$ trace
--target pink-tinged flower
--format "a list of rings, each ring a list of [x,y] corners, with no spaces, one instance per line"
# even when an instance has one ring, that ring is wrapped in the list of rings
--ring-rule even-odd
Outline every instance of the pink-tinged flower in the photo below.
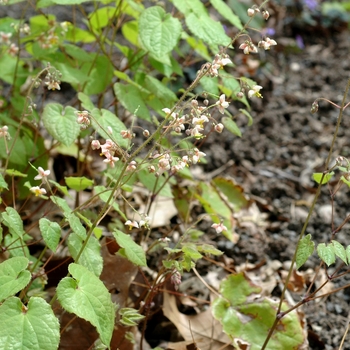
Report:
[[[16,56],[18,54],[19,48],[16,44],[12,43],[11,44],[9,48],[9,54],[12,56]]]
[[[269,12],[265,10],[265,11],[262,12],[262,15],[265,20],[267,20],[270,16]]]
[[[7,44],[11,43],[10,42],[10,38],[12,37],[12,33],[8,33],[0,32],[0,43]]]
[[[192,129],[190,131],[190,135],[196,138],[196,139],[200,139],[204,137],[202,133],[200,132],[204,130],[204,129],[198,125],[197,125]]]
[[[46,81],[45,83],[47,86],[49,91],[50,90],[60,90],[60,86],[58,81],[52,80],[48,80],[50,81]]]
[[[181,283],[181,274],[176,270],[174,270],[171,276],[170,280],[173,285],[174,285],[174,289],[177,290],[178,290],[178,288]]]
[[[267,37],[265,40],[263,40],[258,43],[258,47],[261,47],[265,49],[265,50],[269,50],[271,46],[277,45],[277,42],[274,40]]]
[[[132,171],[136,170],[137,166],[137,165],[136,161],[131,161],[128,165],[126,169],[126,171]]]
[[[48,177],[46,176],[50,175],[50,170],[45,170],[41,167],[38,167],[38,175],[34,177],[34,180],[43,180],[41,179]]]
[[[161,171],[165,171],[170,169],[170,164],[169,159],[168,159],[164,157],[165,158],[161,158],[158,163],[158,166]]]
[[[106,157],[107,158],[102,161],[110,165],[112,169],[113,167],[114,169],[115,164],[114,163],[120,160],[118,159],[120,158],[112,156],[110,153],[106,153],[105,155]]]
[[[198,164],[196,163],[200,162],[200,158],[205,157],[206,155],[205,153],[200,151],[196,148],[194,148],[194,155],[193,153],[192,158],[191,160],[193,164]]]
[[[47,193],[46,190],[37,186],[33,187],[32,188],[31,186],[30,191],[36,195],[34,196],[38,196],[45,195]]]
[[[151,218],[150,217],[146,215],[147,216],[143,216],[145,217],[139,221],[139,226],[140,228],[143,227],[143,226],[147,228],[148,226],[149,228],[149,222]]]
[[[224,231],[227,231],[227,227],[222,224],[224,223],[219,223],[221,224],[212,224],[211,227],[212,227],[216,230],[216,234],[217,232],[218,234]]]
[[[229,102],[226,102],[225,99],[225,94],[222,94],[219,99],[220,100],[216,102],[216,104],[218,107],[220,113],[224,115],[225,109],[229,107]]]
[[[171,116],[170,114],[171,110],[168,108],[163,108],[162,111],[166,113],[168,118],[169,114],[175,121],[176,120],[178,115],[178,113],[173,112],[172,114],[171,112]]]
[[[92,140],[91,143],[91,147],[93,150],[100,149],[101,147],[100,142],[97,140]]]
[[[125,223],[125,226],[129,226],[128,227],[130,231],[133,227],[135,228],[139,228],[139,227],[138,223],[134,220],[133,221],[129,220],[128,219]]]
[[[130,130],[121,130],[121,132],[120,133],[123,139],[132,139],[134,135],[133,134]]]
[[[262,89],[262,86],[256,85],[254,86],[253,86],[251,90],[248,91],[248,97],[250,98],[254,96],[261,98],[262,98],[262,96],[259,91]]]
[[[246,54],[253,53],[257,53],[258,51],[257,47],[249,40],[247,40],[239,46],[239,49],[242,49],[245,55]]]
[[[224,129],[224,125],[222,123],[218,123],[214,128],[217,133],[222,133],[223,129]]]
[[[250,7],[247,11],[247,13],[249,17],[253,17],[255,14],[255,10],[251,8]]]
[[[197,125],[201,127],[202,129],[204,125],[204,123],[205,123],[209,121],[208,117],[204,115],[200,116],[200,118],[195,117],[192,119],[192,123],[195,127]]]
[[[8,130],[8,126],[4,125],[6,126],[1,127],[0,130],[0,138],[3,137],[9,140],[11,138],[9,133]]]
[[[88,111],[75,111],[75,115],[77,116],[77,121],[81,126],[81,128],[86,129],[90,124],[90,115]]]

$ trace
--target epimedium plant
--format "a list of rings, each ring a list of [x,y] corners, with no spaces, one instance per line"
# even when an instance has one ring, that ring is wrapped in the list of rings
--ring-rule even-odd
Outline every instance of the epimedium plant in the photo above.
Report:
[[[2,191],[0,284],[0,317],[7,323],[0,331],[1,347],[40,349],[58,349],[60,338],[60,325],[52,307],[57,300],[63,309],[91,323],[97,330],[102,346],[110,348],[115,323],[132,327],[142,320],[147,321],[147,308],[142,306],[136,309],[113,303],[109,291],[100,279],[104,264],[101,254],[101,242],[104,235],[102,221],[113,210],[117,217],[108,227],[111,240],[118,245],[117,254],[140,268],[147,266],[147,252],[158,246],[166,251],[143,305],[150,305],[156,289],[168,279],[177,290],[183,272],[191,270],[204,254],[220,255],[221,251],[199,239],[203,233],[196,227],[204,217],[209,218],[216,232],[232,240],[234,229],[233,213],[249,204],[241,188],[228,178],[218,177],[209,182],[197,180],[189,169],[200,162],[205,163],[205,153],[199,150],[210,132],[220,134],[226,129],[237,137],[242,135],[228,107],[237,101],[240,112],[252,123],[248,98],[261,97],[261,87],[249,78],[234,76],[233,63],[229,55],[231,49],[238,48],[247,54],[269,49],[278,43],[266,36],[256,44],[249,32],[251,23],[256,25],[255,31],[269,16],[266,1],[237,16],[223,0],[210,0],[211,7],[234,29],[232,37],[226,33],[221,23],[212,19],[206,7],[198,0],[175,0],[147,7],[137,0],[95,1],[91,4],[83,0],[38,0],[35,5],[37,12],[24,21],[7,17],[0,20],[1,66],[0,77],[3,81],[0,114],[0,156],[2,161],[0,184]],[[236,334],[236,326],[244,323],[239,317],[233,318],[234,312],[248,307],[250,294],[259,292],[242,274],[237,274],[222,283],[221,297],[214,302],[213,312],[232,339],[244,338],[245,330]],[[180,237],[175,241],[170,240],[170,232],[154,242],[150,238],[152,223],[151,209],[159,198],[170,198],[176,208],[183,227]],[[73,261],[68,265],[68,274],[59,281],[54,296],[48,300],[42,297],[46,281],[46,266],[57,250],[66,245]],[[268,330],[276,311],[275,302],[262,298],[251,304],[257,315],[247,328],[248,339],[258,328],[261,336],[251,339],[254,349]],[[301,327],[296,316],[291,312],[271,349],[278,344],[285,350],[303,343]],[[75,157],[76,171],[58,182],[50,178],[49,162],[53,153]],[[49,10],[53,6],[73,5],[72,14],[79,10],[79,20],[59,22]],[[29,231],[38,227],[44,247],[39,254],[33,254],[28,245],[34,240]],[[186,86],[183,72],[190,62],[199,64],[192,82]],[[148,193],[144,205],[137,207],[131,199],[140,186]],[[106,167],[96,177],[88,171],[95,158]],[[206,215],[199,216],[192,213],[193,203],[200,203]],[[299,334],[292,343],[284,341],[291,334]],[[90,209],[95,201],[101,203],[97,211]],[[92,192],[88,199],[82,200],[85,190]],[[56,102],[65,98],[64,89],[70,94],[65,102]],[[54,219],[53,212],[61,215],[60,220]],[[240,295],[239,300],[231,298],[232,293]],[[1,3],[13,4],[21,1],[12,0]]]

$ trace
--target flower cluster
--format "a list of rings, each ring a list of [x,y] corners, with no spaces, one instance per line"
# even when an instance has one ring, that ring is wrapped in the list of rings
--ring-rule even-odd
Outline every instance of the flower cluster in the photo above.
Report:
[[[84,110],[85,111],[76,111],[75,113],[77,117],[77,123],[81,125],[81,129],[85,129],[89,126],[91,122],[90,121],[90,114],[89,112]]]
[[[16,56],[18,53],[19,49],[17,45],[15,43],[11,42],[12,33],[6,33],[1,31],[0,34],[0,44],[2,44],[8,46],[8,53],[12,56]]]
[[[4,137],[2,138],[9,140],[11,139],[10,135],[8,131],[8,126],[4,125],[6,126],[1,127],[0,130],[0,138]]]
[[[116,143],[110,139],[107,139],[104,144],[101,145],[99,141],[94,139],[91,143],[92,150],[101,149],[101,155],[105,156],[105,159],[102,161],[108,164],[113,168],[115,166],[115,162],[119,161],[119,158],[115,156],[115,155],[119,148],[118,147]]]
[[[216,54],[214,59],[210,66],[209,65],[209,70],[208,72],[211,77],[216,77],[219,75],[218,70],[222,68],[228,64],[232,64],[232,62],[227,54],[220,54],[222,55]]]
[[[47,181],[47,178],[50,174],[50,170],[45,170],[41,167],[38,167],[38,176],[37,174],[34,178],[34,180],[42,180],[42,183]],[[39,196],[44,195],[48,192],[43,188],[42,188],[39,186],[34,186],[30,188],[30,191],[36,195],[34,196]]]
[[[129,226],[128,227],[130,231],[132,228],[139,228],[144,227],[148,228],[149,226],[150,217],[146,215],[142,215],[143,218],[137,222],[136,220],[128,220],[125,222],[125,226]]]
[[[48,72],[45,78],[45,85],[47,85],[48,90],[60,90],[60,83],[61,83],[60,79],[62,74],[57,70],[53,69],[52,70]]]

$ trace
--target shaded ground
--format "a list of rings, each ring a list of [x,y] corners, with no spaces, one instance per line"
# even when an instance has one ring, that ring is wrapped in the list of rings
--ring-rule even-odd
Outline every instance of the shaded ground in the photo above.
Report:
[[[232,175],[257,202],[261,210],[268,213],[269,224],[265,231],[266,235],[250,235],[249,231],[241,230],[241,238],[236,247],[226,253],[238,263],[246,261],[256,262],[264,258],[283,261],[290,260],[293,255],[296,241],[305,219],[316,189],[311,177],[313,172],[322,171],[332,139],[339,111],[324,102],[320,102],[319,111],[315,114],[310,113],[311,105],[316,98],[325,97],[340,105],[349,76],[350,64],[348,57],[350,45],[348,31],[337,34],[333,34],[328,37],[304,35],[305,48],[298,54],[284,54],[271,52],[264,67],[258,71],[256,80],[270,92],[264,92],[264,100],[257,106],[258,111],[254,117],[254,124],[250,127],[246,128],[242,139],[229,140],[219,146],[225,149],[226,156],[213,159],[213,164],[217,167],[222,165],[229,159],[233,159],[236,164],[228,169]],[[349,290],[341,291],[318,303],[312,302],[304,307],[310,331],[310,349],[337,349],[348,322],[349,308]],[[332,229],[331,204],[329,189],[325,186],[307,231],[317,243],[329,241]],[[332,163],[338,155],[349,156],[349,146],[350,128],[349,111],[346,111],[334,149]],[[348,188],[343,187],[335,198],[334,207],[335,212],[333,222],[335,228],[345,219],[349,209]],[[347,223],[335,239],[348,246],[347,231],[349,227]],[[335,287],[347,284],[348,276],[334,280]],[[318,258],[313,258],[304,266],[315,268],[318,264]],[[278,42],[288,42],[284,37],[277,38]],[[329,269],[328,274],[332,273],[335,269]],[[344,348],[350,348],[349,341]]]

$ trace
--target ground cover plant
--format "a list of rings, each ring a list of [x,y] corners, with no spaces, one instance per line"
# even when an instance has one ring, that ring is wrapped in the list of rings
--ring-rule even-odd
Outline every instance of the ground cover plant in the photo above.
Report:
[[[282,271],[279,282],[272,266],[259,279],[246,263],[239,266],[224,255],[211,237],[218,235],[226,242],[236,244],[239,239],[237,229],[247,223],[243,217],[256,208],[240,185],[220,171],[204,177],[200,170],[206,162],[205,144],[212,138],[245,138],[241,130],[253,123],[251,104],[263,97],[263,88],[251,77],[256,67],[254,61],[248,61],[245,72],[234,62],[238,51],[248,60],[253,54],[261,55],[279,47],[265,26],[278,3],[263,2],[257,5],[213,0],[206,2],[177,0],[162,2],[122,1],[41,0],[36,2],[2,1],[4,7],[21,2],[21,17],[4,16],[0,21],[1,56],[0,61],[1,95],[0,104],[1,207],[0,320],[0,348],[9,349],[80,349],[178,348],[295,349],[308,349],[308,336],[301,306],[328,294],[327,284],[343,275],[339,268],[327,273],[327,280],[317,286],[317,277],[338,259],[348,265],[350,247],[334,239],[348,219],[335,227],[332,215],[332,237],[316,244],[321,267],[308,279],[296,270],[302,268],[314,251],[315,244],[306,229],[317,199],[326,184],[330,187],[332,208],[336,207],[335,194],[348,184],[349,161],[341,155],[333,159],[333,148],[346,106],[347,88],[342,103],[334,106],[340,110],[332,144],[322,172],[312,174],[318,189],[294,250],[289,268]],[[327,18],[327,11],[321,16],[305,5],[305,12],[315,21]],[[165,335],[165,318],[177,329],[177,335]],[[299,302],[293,302],[290,292],[304,292]],[[313,114],[325,100],[319,98],[310,107]],[[334,188],[332,177],[336,169],[342,173]],[[201,286],[187,288],[194,275]],[[211,266],[213,270],[204,276],[202,265]],[[227,272],[219,279],[219,270]],[[346,16],[346,6],[340,14]]]

